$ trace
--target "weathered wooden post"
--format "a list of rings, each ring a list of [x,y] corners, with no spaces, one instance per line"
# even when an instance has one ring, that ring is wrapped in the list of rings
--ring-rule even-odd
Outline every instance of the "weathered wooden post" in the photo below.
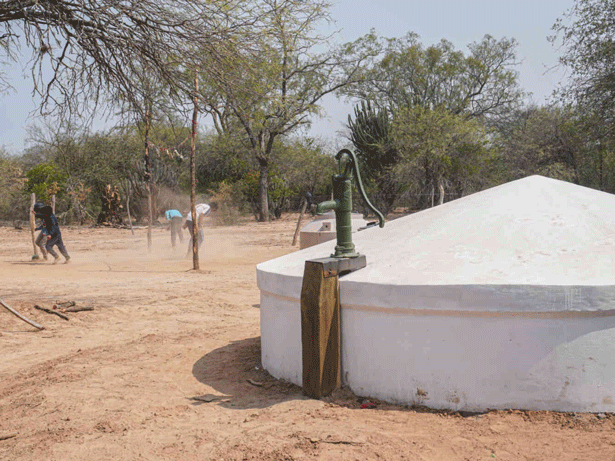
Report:
[[[55,214],[56,210],[56,197],[54,193],[51,197],[51,201],[52,213]]]
[[[295,246],[297,241],[297,237],[299,234],[302,219],[308,205],[308,200],[307,198],[303,198],[301,202],[302,205],[295,232],[293,238],[292,242],[292,246]]]
[[[352,179],[349,174],[352,169],[359,190],[368,207],[379,217],[380,228],[384,226],[384,216],[369,202],[362,185],[357,160],[353,153],[345,149],[336,154],[336,158],[340,164],[340,174],[333,176],[333,199],[319,204],[314,210],[317,215],[329,210],[335,210],[336,218],[337,243],[334,253],[330,257],[306,261],[305,265],[301,296],[302,363],[303,385],[303,392],[314,399],[330,394],[340,383],[341,353],[339,277],[366,266],[366,257],[356,252],[352,239],[351,217],[352,209]],[[343,173],[341,173],[343,155],[349,156]]]
[[[134,232],[132,224],[132,220],[130,210],[130,183],[127,179],[126,182],[127,189],[126,198],[126,205],[128,217],[129,222],[132,235],[134,235]]]
[[[29,213],[29,217],[33,250],[32,260],[36,260],[39,259],[38,250],[36,243],[35,230],[35,216],[33,212],[34,208],[34,204],[36,203],[36,198],[35,193],[31,193],[31,203]]]

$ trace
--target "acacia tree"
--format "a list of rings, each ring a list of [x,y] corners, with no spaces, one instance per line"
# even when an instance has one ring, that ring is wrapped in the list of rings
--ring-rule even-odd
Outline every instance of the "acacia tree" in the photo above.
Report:
[[[583,176],[583,152],[587,139],[583,120],[573,108],[556,106],[529,106],[516,113],[504,129],[499,130],[498,136],[494,138],[499,154],[502,170],[500,174],[502,181],[509,181],[533,174],[538,174],[579,184]]]
[[[479,160],[481,150],[479,140],[464,142],[451,141],[468,139],[471,118],[477,122],[472,126],[483,134],[485,125],[500,123],[521,104],[523,94],[517,83],[515,41],[504,38],[498,41],[487,34],[481,41],[470,44],[466,55],[444,39],[435,45],[424,47],[416,34],[410,33],[401,38],[384,39],[373,32],[355,42],[355,46],[378,51],[379,58],[367,63],[358,82],[345,87],[340,91],[348,97],[369,103],[371,112],[366,109],[355,111],[355,120],[349,119],[350,139],[361,154],[383,160],[386,167],[378,172],[378,194],[388,196],[385,204],[390,207],[404,189],[411,190],[423,197],[427,194],[433,198],[438,189],[441,201],[444,195],[444,186],[454,190],[453,195],[459,195],[468,184],[467,175],[470,159]],[[441,133],[450,145],[434,147],[434,152],[423,151],[415,144],[418,138],[433,146],[433,133]],[[422,173],[417,176],[417,157],[422,159]],[[393,132],[388,126],[391,122],[397,125]],[[414,184],[399,183],[413,178]],[[420,206],[425,206],[428,201],[423,199]],[[415,126],[402,127],[404,122]],[[450,149],[454,146],[460,150],[456,152]],[[398,174],[402,171],[413,174]]]
[[[64,119],[71,114],[91,114],[97,108],[113,106],[118,102],[132,102],[138,105],[142,100],[139,89],[138,78],[144,72],[155,74],[157,78],[174,88],[181,80],[182,64],[193,62],[200,53],[232,38],[236,32],[248,33],[246,28],[259,19],[248,0],[214,0],[203,2],[188,0],[161,1],[157,0],[8,0],[0,3],[0,46],[5,54],[0,60],[5,63],[19,60],[19,51],[24,45],[32,54],[29,62],[33,84],[33,92],[41,98],[41,112],[61,115]],[[0,74],[5,89],[8,84],[4,76]]]
[[[504,38],[498,41],[488,34],[481,41],[472,43],[468,47],[468,55],[454,48],[453,44],[443,39],[438,44],[426,47],[420,41],[416,34],[410,33],[401,38],[386,39],[378,37],[372,32],[356,42],[356,46],[377,51],[380,59],[369,62],[369,67],[362,69],[363,77],[356,83],[345,87],[340,91],[346,96],[360,100],[371,101],[376,107],[389,109],[391,113],[399,109],[418,106],[431,109],[445,109],[454,114],[462,114],[473,117],[495,117],[520,104],[523,94],[517,84],[515,40]]]
[[[576,0],[574,6],[563,15],[552,27],[556,34],[550,39],[555,43],[561,40],[563,54],[560,58],[560,63],[571,71],[567,84],[561,88],[561,96],[577,104],[578,109],[586,113],[600,114],[599,119],[608,125],[611,134],[615,127],[615,68],[613,64],[615,60],[615,0]]]
[[[272,151],[276,139],[310,123],[311,117],[319,113],[318,103],[323,96],[336,91],[355,79],[363,57],[349,53],[347,48],[331,49],[323,53],[315,53],[316,47],[327,47],[331,38],[318,35],[315,30],[320,23],[328,20],[328,2],[324,0],[263,0],[256,2],[261,9],[255,35],[249,44],[227,43],[205,57],[201,72],[209,74],[207,88],[216,88],[216,104],[229,110],[240,123],[247,137],[252,154],[259,164],[259,221],[269,220],[268,180]],[[241,45],[245,51],[239,53],[236,47]],[[208,103],[213,100],[210,93]]]

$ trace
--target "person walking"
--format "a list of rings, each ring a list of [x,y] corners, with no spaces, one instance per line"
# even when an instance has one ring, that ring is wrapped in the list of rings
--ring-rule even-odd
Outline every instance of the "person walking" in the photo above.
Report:
[[[53,246],[57,246],[59,251],[65,258],[65,264],[68,263],[71,259],[64,245],[58,221],[55,215],[53,214],[51,206],[47,205],[32,211],[35,213],[35,217],[43,220],[47,235],[47,241],[45,247],[46,251],[54,257],[53,265],[59,262],[60,258],[53,248]]]
[[[35,231],[41,230],[36,239],[35,243],[39,248],[44,259],[44,260],[48,260],[47,252],[45,247],[47,240],[47,229],[46,231],[44,220],[41,220],[41,224],[35,228]],[[38,202],[34,204],[33,208],[35,212],[40,212],[44,205],[43,203]]]
[[[172,247],[176,247],[176,240],[178,237],[180,242],[183,242],[183,237],[182,224],[183,218],[181,212],[175,209],[165,211],[165,219],[170,222],[171,239]]]

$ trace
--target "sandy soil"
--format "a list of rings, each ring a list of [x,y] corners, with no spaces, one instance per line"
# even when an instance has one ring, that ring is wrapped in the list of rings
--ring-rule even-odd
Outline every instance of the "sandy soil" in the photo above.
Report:
[[[232,227],[207,227],[200,260],[201,272],[191,271],[191,260],[184,259],[187,242],[173,252],[168,231],[154,229],[152,253],[147,252],[146,229],[130,230],[99,228],[65,228],[62,234],[73,260],[68,266],[33,261],[29,229],[0,228],[0,299],[47,329],[38,331],[0,307],[0,460],[296,460],[313,458],[343,460],[391,459],[443,461],[456,460],[615,460],[615,416],[611,414],[587,414],[505,411],[468,415],[397,406],[375,401],[376,408],[361,409],[361,401],[343,388],[324,400],[308,400],[297,386],[272,379],[260,366],[259,323],[259,295],[255,280],[255,264],[295,250],[290,244],[297,216],[289,215],[283,220],[267,224],[250,223]],[[36,304],[50,309],[56,301],[72,301],[95,310],[70,314],[70,321],[33,309]],[[264,384],[260,388],[247,380]]]

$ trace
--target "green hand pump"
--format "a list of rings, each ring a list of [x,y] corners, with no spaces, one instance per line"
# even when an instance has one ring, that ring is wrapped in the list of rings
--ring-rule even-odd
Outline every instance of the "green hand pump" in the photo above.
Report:
[[[332,176],[333,190],[333,200],[323,202],[317,205],[315,209],[315,214],[322,214],[329,210],[334,210],[336,217],[336,228],[337,244],[335,248],[335,253],[330,256],[334,258],[355,258],[359,256],[352,241],[352,178],[350,171],[354,174],[356,184],[361,196],[370,210],[374,212],[378,218],[379,222],[379,227],[384,227],[384,218],[381,212],[374,207],[369,200],[364,190],[359,170],[357,158],[355,154],[347,149],[342,149],[334,156],[339,163],[339,173]]]

